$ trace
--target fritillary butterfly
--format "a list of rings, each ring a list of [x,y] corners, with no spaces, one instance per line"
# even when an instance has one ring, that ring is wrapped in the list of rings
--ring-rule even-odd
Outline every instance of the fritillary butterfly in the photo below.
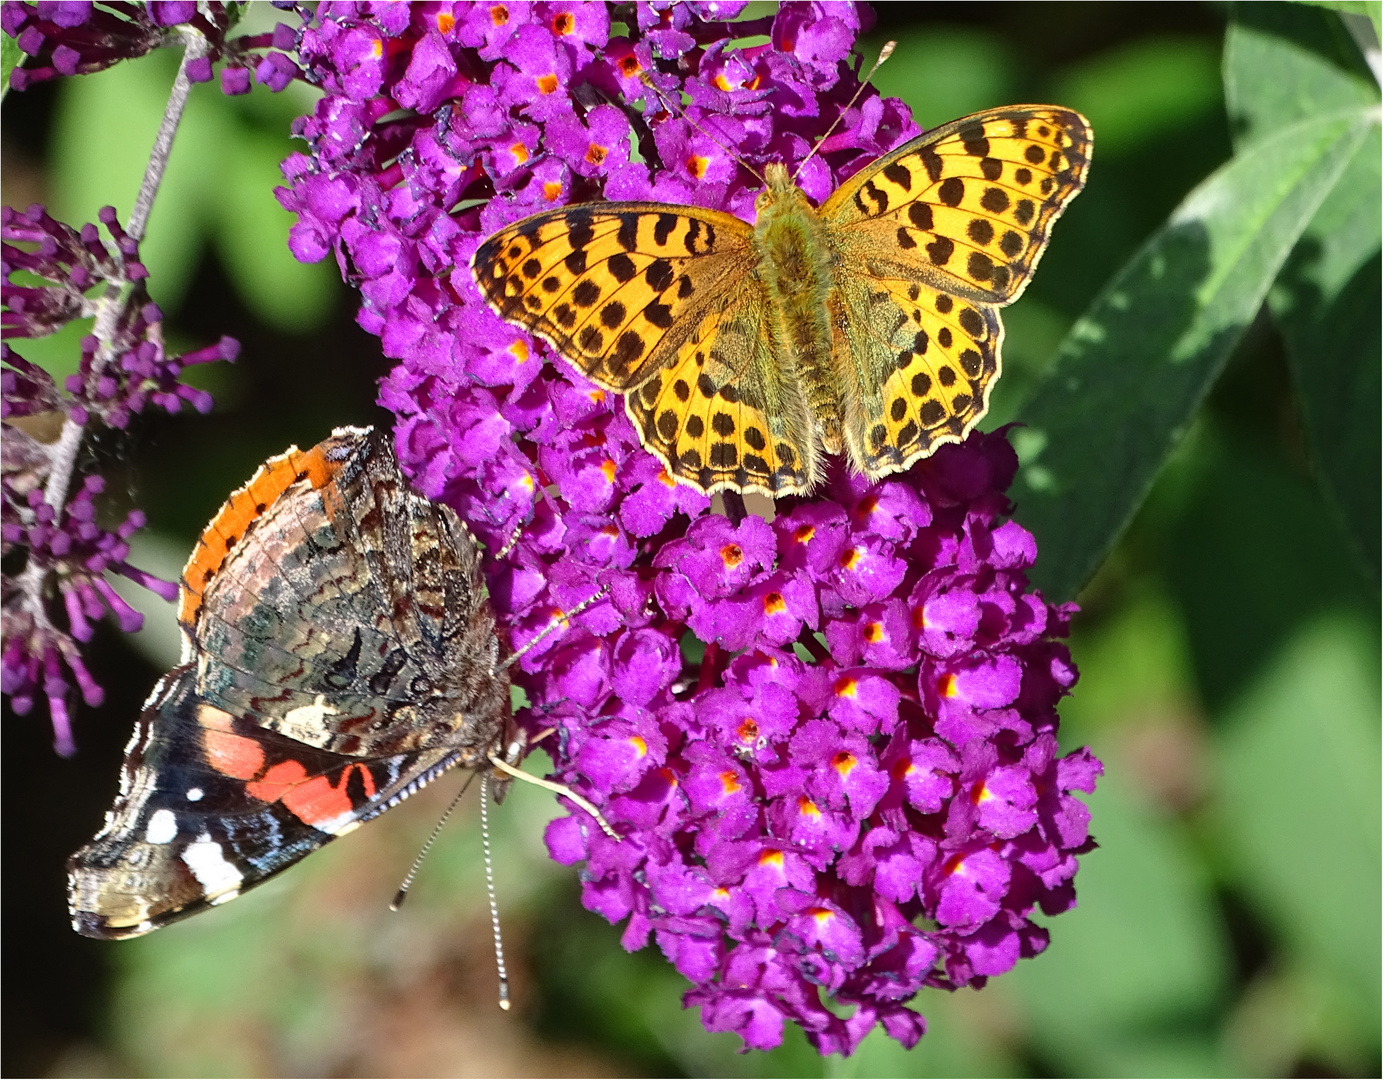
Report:
[[[542,337],[594,384],[622,394],[644,446],[664,461],[671,476],[708,494],[723,489],[780,496],[809,493],[823,478],[825,454],[846,454],[852,468],[874,480],[907,468],[945,443],[959,441],[983,417],[1000,370],[1003,329],[999,309],[1020,297],[1048,243],[1052,224],[1085,183],[1094,136],[1084,116],[1056,106],[1019,105],[976,113],[933,130],[872,162],[815,209],[782,164],[768,164],[754,226],[726,212],[638,201],[573,205],[536,214],[497,232],[477,249],[471,267],[483,295],[498,314]]]

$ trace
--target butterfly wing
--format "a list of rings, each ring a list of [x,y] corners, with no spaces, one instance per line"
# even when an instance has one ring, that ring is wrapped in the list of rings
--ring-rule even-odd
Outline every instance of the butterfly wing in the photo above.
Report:
[[[74,929],[88,937],[115,939],[138,936],[196,912],[229,901],[401,799],[453,764],[456,756],[443,748],[364,760],[313,748],[216,707],[198,692],[195,666],[183,665],[162,679],[147,703],[126,752],[119,792],[100,832],[68,860],[69,903]]]
[[[839,261],[835,278],[845,318],[838,319],[834,362],[847,371],[846,385],[858,385],[858,395],[846,395],[845,436],[853,459],[872,479],[905,468],[943,442],[959,441],[982,417],[1001,367],[1002,326],[997,309],[1020,296],[1048,243],[1051,225],[1085,183],[1094,138],[1083,116],[1054,106],[1013,106],[961,118],[900,147],[857,174],[833,194],[820,211],[836,242]]]
[[[570,206],[540,213],[501,230],[478,247],[471,265],[481,293],[500,317],[523,326],[545,340],[598,386],[621,393],[641,385],[663,366],[674,361],[682,345],[697,330],[707,312],[735,290],[756,261],[750,225],[730,214],[694,207],[632,202]]]
[[[440,745],[467,750],[471,765],[482,762],[507,714],[508,682],[498,670],[498,646],[474,543],[453,511],[409,491],[385,434],[343,430],[319,446],[273,459],[212,519],[184,575],[185,580],[210,577],[192,614],[190,653],[196,656],[199,692],[229,714],[255,716],[263,726],[310,746],[363,758]],[[290,480],[277,497],[266,499],[263,492],[280,476]]]
[[[645,447],[665,461],[670,473],[709,494],[724,489],[780,496],[810,491],[821,474],[819,443],[814,434],[811,411],[799,381],[785,375],[785,365],[772,352],[778,347],[770,325],[772,315],[768,293],[758,280],[747,277],[732,294],[704,314],[670,361],[627,398],[626,406]]]
[[[837,291],[846,317],[836,320],[838,340],[833,351],[836,364],[849,364],[858,393],[846,397],[843,433],[850,456],[872,480],[904,469],[945,442],[959,441],[987,411],[989,393],[1000,372],[1000,351],[1003,329],[996,306],[968,302],[920,281],[886,276],[886,269],[872,266],[868,275],[840,275]]]
[[[1020,296],[1048,243],[1051,225],[1084,185],[1094,141],[1089,124],[1079,113],[1053,106],[1014,106],[980,113],[949,123],[896,149],[852,177],[820,209],[846,259],[892,261],[903,271],[901,277],[916,277],[977,302],[1006,305]]]
[[[479,767],[502,742],[509,698],[474,545],[453,512],[409,492],[384,434],[341,428],[319,446],[274,458],[229,499],[205,531],[184,572],[181,607],[187,661],[163,679],[145,706],[126,754],[120,789],[101,832],[69,861],[69,891],[74,927],[88,937],[129,937],[230,899],[405,798],[451,766]]]

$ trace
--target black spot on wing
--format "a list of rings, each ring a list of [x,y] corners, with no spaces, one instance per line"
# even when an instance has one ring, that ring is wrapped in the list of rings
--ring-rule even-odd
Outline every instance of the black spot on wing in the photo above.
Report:
[[[884,168],[883,175],[888,180],[906,191],[910,191],[912,180],[912,174],[906,166],[900,162],[894,162]]]
[[[654,241],[660,246],[665,246],[677,224],[678,218],[671,214],[659,214],[654,226]]]

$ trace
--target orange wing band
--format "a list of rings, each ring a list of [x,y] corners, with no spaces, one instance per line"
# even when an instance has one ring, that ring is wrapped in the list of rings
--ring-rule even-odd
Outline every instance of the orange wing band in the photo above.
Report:
[[[320,489],[330,481],[339,467],[337,463],[328,461],[319,446],[304,452],[295,447],[267,461],[244,486],[234,492],[207,526],[183,571],[178,616],[180,623],[189,633],[201,605],[204,590],[221,568],[231,550],[244,536],[247,530],[295,483],[306,480],[314,489]]]

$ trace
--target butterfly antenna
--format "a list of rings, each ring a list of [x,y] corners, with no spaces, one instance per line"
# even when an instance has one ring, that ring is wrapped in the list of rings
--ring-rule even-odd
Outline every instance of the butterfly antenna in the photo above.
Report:
[[[500,771],[514,778],[551,791],[567,798],[595,819],[607,836],[617,841],[622,839],[594,805],[565,785],[529,774],[509,764],[496,754],[491,753],[489,759],[492,765]]]
[[[426,856],[477,774],[472,772],[450,803],[419,852],[390,905],[391,910],[397,911],[402,906]]]
[[[713,134],[688,115],[681,107],[680,103],[673,103],[652,81],[649,73],[645,71],[640,77],[642,82],[656,95],[668,110],[685,121],[697,131],[723,150],[739,165],[747,170],[762,183],[767,183],[766,178],[737,152],[722,142]]]
[[[847,105],[800,163],[793,175],[794,182],[801,173],[806,164],[819,152],[824,143],[843,121],[848,112],[855,104],[881,65],[890,57],[896,46],[896,41],[888,41],[882,48],[879,56]]]
[[[559,611],[545,628],[522,646],[513,652],[500,663],[501,670],[510,666],[556,630],[568,625],[571,619],[607,595],[609,591],[608,584],[569,611]]]
[[[499,1007],[507,1012],[510,1008],[509,984],[504,954],[493,871],[488,816],[489,792],[488,773],[481,778],[481,803],[480,810],[484,866],[499,984],[498,997]]]
[[[495,557],[498,561],[504,559],[512,550],[515,546],[525,530],[526,525],[522,524],[515,529],[501,549],[497,553]]]

